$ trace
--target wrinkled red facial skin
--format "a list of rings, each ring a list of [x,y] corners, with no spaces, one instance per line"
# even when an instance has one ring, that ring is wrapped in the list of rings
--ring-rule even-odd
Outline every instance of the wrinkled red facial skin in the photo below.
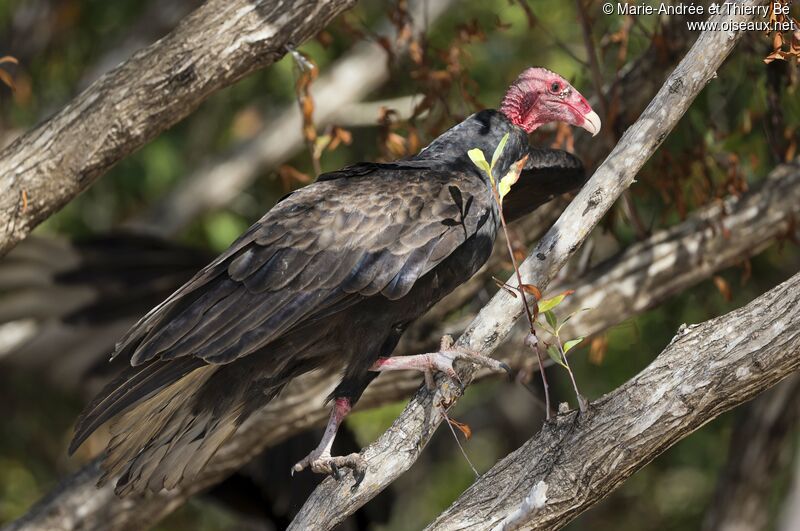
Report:
[[[543,124],[554,122],[563,122],[580,127],[586,122],[584,116],[593,111],[586,99],[562,77],[544,68],[529,68],[523,72],[509,88],[501,104],[500,111],[514,124],[530,133]]]

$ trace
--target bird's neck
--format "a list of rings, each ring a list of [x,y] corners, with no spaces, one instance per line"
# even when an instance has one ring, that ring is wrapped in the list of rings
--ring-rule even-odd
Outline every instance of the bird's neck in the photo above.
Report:
[[[505,134],[509,133],[509,138],[500,161],[496,168],[498,175],[505,175],[511,165],[522,157],[527,151],[528,144],[527,136],[523,130],[515,125],[502,113],[495,110],[485,110],[474,114],[438,137],[414,158],[435,161],[447,164],[465,165],[469,168],[475,168],[473,164],[469,159],[467,152],[475,148],[482,150],[487,160],[491,159],[495,149]]]

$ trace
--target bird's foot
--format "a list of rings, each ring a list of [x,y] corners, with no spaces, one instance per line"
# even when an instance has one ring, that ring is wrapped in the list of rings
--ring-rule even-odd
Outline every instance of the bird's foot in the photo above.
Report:
[[[511,369],[504,363],[464,348],[453,348],[453,339],[449,336],[443,336],[439,352],[407,356],[402,356],[378,359],[369,369],[373,371],[406,370],[419,370],[424,373],[427,387],[432,390],[434,386],[433,373],[437,371],[443,373],[463,385],[454,367],[455,361],[463,361],[495,371],[505,371],[511,374]]]
[[[356,481],[356,486],[361,482],[366,472],[366,461],[359,453],[354,453],[344,456],[332,456],[328,453],[322,452],[315,450],[292,467],[292,474],[303,470],[309,468],[316,473],[330,475],[338,481],[342,479],[342,469],[348,468],[351,470]]]

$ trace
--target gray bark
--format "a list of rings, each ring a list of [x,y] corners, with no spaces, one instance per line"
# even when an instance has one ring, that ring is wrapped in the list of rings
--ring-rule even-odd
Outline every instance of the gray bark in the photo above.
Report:
[[[663,352],[644,370],[621,387],[593,402],[587,414],[567,413],[546,424],[539,433],[481,477],[429,526],[429,530],[488,529],[516,510],[533,486],[542,480],[547,486],[547,503],[525,523],[529,529],[555,529],[565,524],[605,496],[662,452],[712,419],[767,389],[800,368],[800,273],[742,308],[700,324],[682,328]]]
[[[691,49],[669,77],[635,124],[627,131],[612,152],[520,267],[524,280],[544,290],[616,200],[632,183],[637,172],[660,145],[705,85],[716,76],[716,71],[744,33],[706,31],[701,34]],[[376,441],[361,452],[368,464],[366,476],[357,490],[352,490],[352,479],[337,482],[331,478],[324,481],[312,494],[291,525],[291,529],[329,529],[351,514],[397,478],[413,464],[444,417],[439,404],[453,405],[463,393],[461,387],[440,379],[440,384],[433,394],[422,388],[418,391],[395,423]],[[489,355],[507,336],[522,312],[519,302],[501,289],[481,311],[455,345]],[[719,15],[710,18],[717,23],[743,22],[754,19],[753,15]],[[472,378],[472,368],[465,368],[460,373],[461,380],[468,384]],[[739,4],[747,6],[767,4],[762,0],[744,0]]]
[[[290,2],[278,0],[210,0],[183,20],[170,34],[135,54],[128,60],[99,79],[54,116],[17,139],[0,153],[0,253],[4,254],[42,221],[67,203],[123,158],[190,113],[211,94],[257,69],[270,65],[285,54],[287,45],[298,45],[318,32],[335,16],[354,4],[356,0],[307,0]]]

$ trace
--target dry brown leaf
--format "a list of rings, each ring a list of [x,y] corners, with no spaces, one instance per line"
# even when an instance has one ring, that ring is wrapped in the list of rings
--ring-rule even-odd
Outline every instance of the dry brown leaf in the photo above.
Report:
[[[727,281],[722,277],[718,275],[713,276],[713,281],[716,287],[720,292],[725,300],[729,303],[732,299],[732,291]]]
[[[16,91],[16,86],[13,78],[10,73],[5,70],[0,69],[0,82],[8,86],[12,91]]]
[[[472,431],[469,425],[457,421],[449,417],[446,417],[449,423],[454,427],[460,430],[467,440],[470,440],[472,436]]]
[[[339,126],[331,126],[330,134],[331,140],[327,147],[328,150],[331,151],[335,150],[340,144],[350,145],[352,142],[352,134],[347,130]]]
[[[588,357],[589,362],[595,365],[601,365],[605,358],[608,348],[609,341],[607,335],[602,334],[595,337],[591,340]]]
[[[294,183],[307,184],[311,182],[312,180],[310,176],[289,165],[281,165],[277,171],[282,183],[283,189],[287,192],[295,188]]]
[[[523,291],[527,293],[532,295],[537,301],[541,300],[542,296],[541,291],[535,286],[531,284],[524,284],[521,286]]]
[[[515,298],[518,296],[516,290],[514,289],[506,283],[499,279],[493,276],[492,278],[493,280],[499,288],[504,289],[508,293]]]

